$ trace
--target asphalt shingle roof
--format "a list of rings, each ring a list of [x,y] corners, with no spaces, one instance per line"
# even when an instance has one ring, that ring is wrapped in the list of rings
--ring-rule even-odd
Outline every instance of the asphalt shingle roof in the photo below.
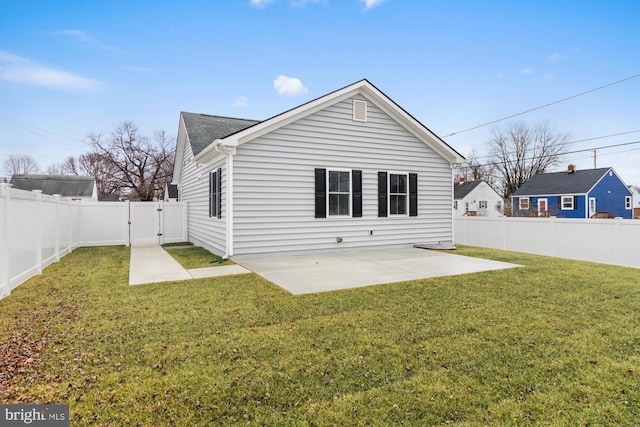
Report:
[[[201,152],[216,139],[221,139],[259,123],[260,121],[202,114],[185,112],[181,112],[194,156]]]
[[[14,174],[11,179],[10,183],[13,184],[12,188],[29,191],[36,190],[42,190],[43,194],[53,195],[54,194],[59,194],[63,197],[91,197],[93,194],[93,189],[95,181],[95,177],[73,176],[50,175],[22,174]]]
[[[483,181],[479,180],[477,181],[469,181],[459,184],[455,185],[454,190],[454,199],[462,199],[466,196]]]
[[[583,194],[588,192],[611,168],[607,167],[595,169],[580,170],[570,173],[566,171],[534,175],[517,190],[513,195],[516,196],[522,196],[576,194]]]

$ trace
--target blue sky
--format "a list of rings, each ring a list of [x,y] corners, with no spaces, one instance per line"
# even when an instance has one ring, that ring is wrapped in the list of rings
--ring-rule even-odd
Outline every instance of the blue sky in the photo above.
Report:
[[[498,119],[640,74],[640,1],[489,1],[330,0],[142,1],[37,1],[4,2],[0,22],[0,164],[9,154],[30,154],[42,167],[88,151],[86,135],[92,131],[109,133],[124,120],[133,120],[145,135],[161,129],[176,135],[180,110],[262,120],[365,77],[438,135],[446,135]],[[558,131],[569,133],[572,141],[628,132],[620,136],[572,143],[570,150],[640,141],[640,76],[517,118],[531,125],[546,120]],[[598,150],[598,167],[613,166],[627,183],[640,185],[640,144]],[[491,125],[443,138],[463,155],[474,149],[481,156],[486,154]],[[566,155],[563,163],[574,163],[581,169],[593,167],[592,152]]]

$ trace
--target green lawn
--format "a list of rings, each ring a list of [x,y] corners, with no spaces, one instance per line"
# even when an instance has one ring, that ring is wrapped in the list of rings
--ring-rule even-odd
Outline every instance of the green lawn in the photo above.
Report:
[[[167,251],[175,259],[186,269],[202,268],[235,264],[236,263],[228,259],[224,260],[218,256],[201,247],[194,246],[190,243],[185,243],[168,244],[162,245]]]
[[[0,403],[69,402],[73,425],[150,425],[203,426],[227,424],[272,425],[559,425],[640,425],[640,270],[461,246],[455,253],[523,264],[522,268],[377,286],[312,295],[292,296],[254,274],[131,287],[127,285],[129,249],[122,247],[79,248],[0,301]]]

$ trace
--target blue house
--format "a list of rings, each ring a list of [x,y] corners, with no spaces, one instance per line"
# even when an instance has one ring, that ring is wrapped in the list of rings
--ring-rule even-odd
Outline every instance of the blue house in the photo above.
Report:
[[[534,175],[517,190],[512,196],[512,211],[514,216],[555,216],[559,218],[590,218],[597,217],[604,218],[621,217],[627,219],[633,219],[632,192],[611,167],[577,171],[573,165],[569,165],[568,171]]]

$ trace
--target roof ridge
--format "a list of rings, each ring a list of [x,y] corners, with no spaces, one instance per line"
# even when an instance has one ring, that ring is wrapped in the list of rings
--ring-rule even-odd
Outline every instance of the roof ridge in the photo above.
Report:
[[[181,114],[190,114],[202,116],[215,118],[219,118],[235,120],[240,120],[249,121],[260,122],[264,120],[249,119],[245,118],[227,116],[211,114],[202,113],[198,113],[183,111],[181,111]]]

